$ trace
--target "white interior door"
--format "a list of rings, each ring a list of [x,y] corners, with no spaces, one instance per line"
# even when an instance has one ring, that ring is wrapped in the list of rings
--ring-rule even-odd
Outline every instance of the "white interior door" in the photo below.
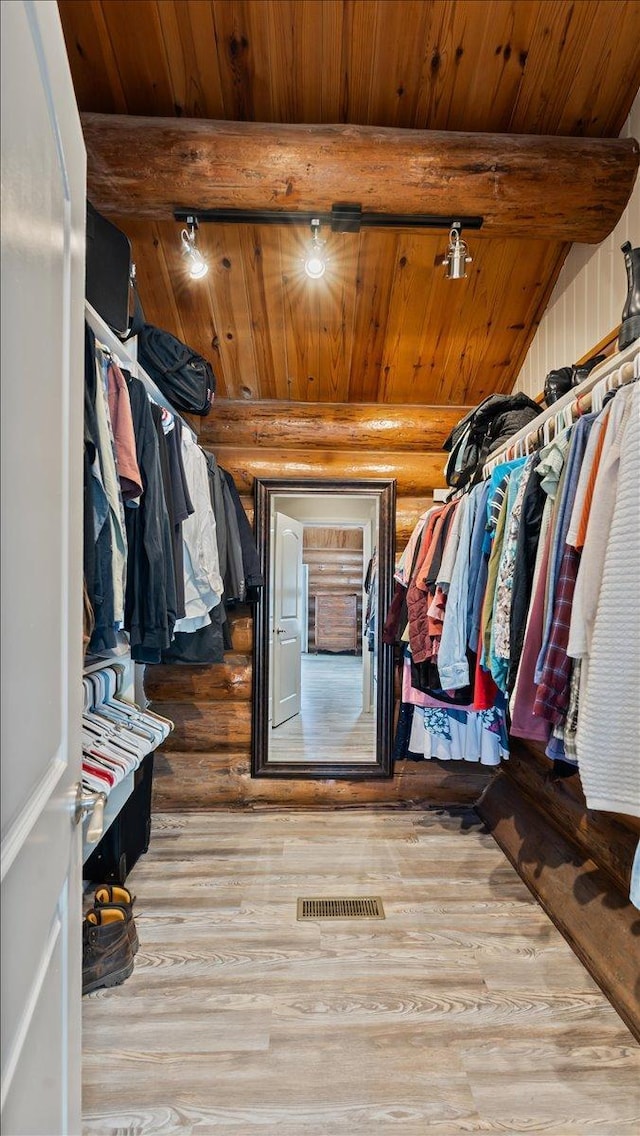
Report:
[[[368,596],[364,588],[364,578],[363,580],[362,601],[363,605],[362,672],[362,708],[364,713],[371,713],[375,710],[374,687],[374,665],[375,653],[370,651],[368,645],[368,638],[364,634],[364,614],[367,610]],[[363,577],[366,573],[374,548],[377,543],[377,537],[375,529],[375,512],[372,511],[372,520],[363,526]]]
[[[302,573],[303,524],[280,512],[275,513],[274,550],[274,594],[272,636],[273,683],[272,726],[276,727],[300,712],[301,696],[301,636],[303,612]]]
[[[12,1136],[80,1133],[81,879],[80,829],[74,824],[74,800],[80,773],[80,741],[82,645],[82,406],[85,177],[85,150],[56,3],[13,0],[2,3],[2,339],[1,343],[2,599],[1,841],[2,853],[2,1131]]]

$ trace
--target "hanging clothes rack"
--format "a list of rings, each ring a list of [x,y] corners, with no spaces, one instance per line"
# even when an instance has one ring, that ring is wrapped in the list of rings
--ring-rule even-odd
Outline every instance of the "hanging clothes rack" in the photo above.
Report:
[[[114,359],[121,369],[125,369],[142,381],[150,398],[158,405],[180,420],[182,425],[197,443],[197,435],[188,422],[180,415],[140,364],[137,358],[137,343],[135,338],[123,343],[115,334],[91,305],[85,300],[85,318],[100,344]]]
[[[601,409],[604,397],[610,391],[640,378],[640,341],[636,341],[623,351],[606,360],[598,367],[580,384],[571,390],[526,426],[510,438],[507,444],[492,452],[483,466],[483,478],[488,478],[497,465],[507,460],[527,455],[548,442],[561,430],[570,426],[575,419],[591,409]]]

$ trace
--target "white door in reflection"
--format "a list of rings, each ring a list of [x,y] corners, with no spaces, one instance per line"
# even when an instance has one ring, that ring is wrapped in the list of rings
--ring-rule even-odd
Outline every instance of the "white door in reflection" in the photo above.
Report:
[[[298,521],[280,512],[276,512],[275,519],[273,622],[272,628],[273,646],[273,659],[272,726],[276,727],[299,713],[301,704],[302,596],[302,571],[303,525]]]

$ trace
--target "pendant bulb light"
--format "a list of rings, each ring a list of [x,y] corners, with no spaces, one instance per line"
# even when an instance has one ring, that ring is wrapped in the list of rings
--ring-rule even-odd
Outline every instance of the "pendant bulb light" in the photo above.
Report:
[[[446,255],[441,262],[447,269],[445,279],[462,279],[467,277],[466,264],[473,261],[467,244],[462,237],[460,224],[456,222],[449,232],[449,246]]]
[[[202,279],[208,273],[208,265],[203,255],[196,245],[196,234],[198,226],[198,222],[195,216],[187,217],[189,228],[182,229],[181,236],[182,253],[187,262],[189,274],[192,279]]]
[[[326,271],[327,264],[324,249],[324,242],[320,240],[319,235],[320,227],[321,223],[319,218],[313,218],[310,223],[312,235],[308,253],[304,261],[304,270],[307,276],[311,279],[319,279],[323,277]]]

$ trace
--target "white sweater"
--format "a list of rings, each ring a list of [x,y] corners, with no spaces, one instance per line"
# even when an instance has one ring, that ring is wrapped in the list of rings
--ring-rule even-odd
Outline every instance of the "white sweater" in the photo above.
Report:
[[[640,384],[635,382],[629,392],[631,407],[620,442],[620,462],[615,499],[589,653],[583,664],[577,742],[579,769],[588,807],[640,817]]]

